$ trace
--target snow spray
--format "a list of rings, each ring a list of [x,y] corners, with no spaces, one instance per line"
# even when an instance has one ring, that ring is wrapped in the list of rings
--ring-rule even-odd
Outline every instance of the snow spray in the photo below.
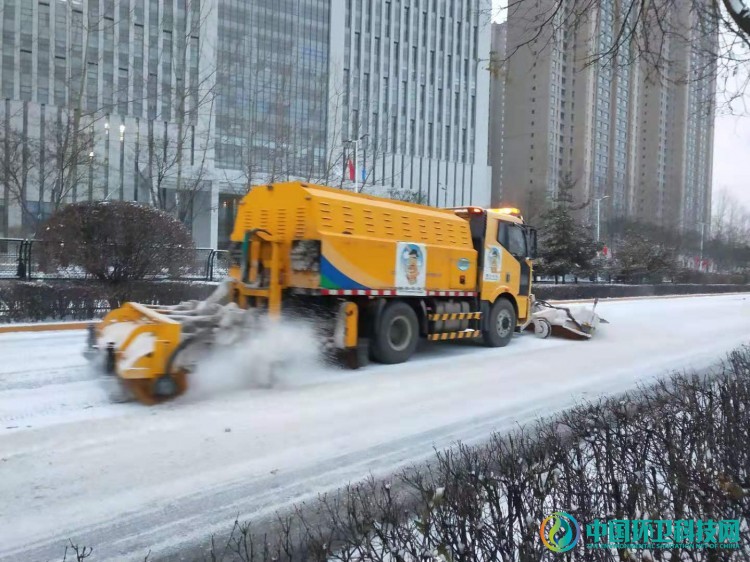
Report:
[[[251,388],[276,388],[301,384],[311,375],[324,369],[320,342],[316,336],[312,325],[301,320],[288,320],[276,321],[266,319],[247,337],[229,347],[217,347],[197,365],[196,370],[188,375],[188,389],[185,397],[203,398]]]

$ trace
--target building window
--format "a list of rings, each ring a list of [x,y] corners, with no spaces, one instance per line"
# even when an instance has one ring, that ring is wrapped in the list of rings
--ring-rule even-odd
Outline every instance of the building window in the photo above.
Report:
[[[31,82],[32,76],[32,54],[31,50],[25,49],[21,49],[20,56],[20,97],[24,100],[31,100],[32,94],[32,86]]]

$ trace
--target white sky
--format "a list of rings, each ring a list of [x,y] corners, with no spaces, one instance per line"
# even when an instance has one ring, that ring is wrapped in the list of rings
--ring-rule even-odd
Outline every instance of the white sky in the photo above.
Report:
[[[722,189],[725,189],[746,207],[750,209],[750,91],[742,105],[741,100],[733,104],[731,116],[727,108],[720,108],[717,112],[715,123],[715,136],[713,160],[713,186],[714,200]],[[494,16],[493,20],[498,22],[507,19],[502,9],[507,3],[503,0],[492,0]],[[717,96],[721,101],[721,91]]]

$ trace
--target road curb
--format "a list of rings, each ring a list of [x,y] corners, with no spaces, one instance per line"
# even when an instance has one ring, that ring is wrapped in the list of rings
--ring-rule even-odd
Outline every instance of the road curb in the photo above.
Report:
[[[750,292],[727,292],[725,293],[708,293],[690,294],[668,295],[635,296],[623,297],[615,297],[605,298],[607,297],[598,298],[599,304],[603,303],[615,301],[657,300],[662,299],[669,299],[722,296],[736,296],[741,295],[750,296]],[[585,299],[567,299],[565,300],[541,299],[554,304],[594,303],[597,299],[595,298],[589,298]]]
[[[99,322],[99,320],[93,320],[91,321],[55,323],[48,323],[16,325],[0,325],[0,334],[14,333],[33,332],[80,330],[86,329],[90,324]]]
[[[101,321],[97,319],[96,320],[72,322],[48,323],[13,325],[14,324],[4,325],[0,324],[0,334],[14,333],[56,331],[79,330],[83,330],[92,324],[96,324]],[[742,295],[750,296],[750,292],[729,292],[725,293],[713,293],[666,295],[638,296],[603,298],[599,298],[599,303],[622,301],[653,300],[664,299],[705,297],[733,296]],[[596,299],[592,298],[584,299],[548,300],[551,304],[584,304],[593,303]]]

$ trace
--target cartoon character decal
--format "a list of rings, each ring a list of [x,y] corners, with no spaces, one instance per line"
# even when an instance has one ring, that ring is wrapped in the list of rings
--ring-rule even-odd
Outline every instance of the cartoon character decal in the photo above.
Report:
[[[485,281],[499,281],[502,267],[502,252],[500,246],[490,246],[485,249],[484,269],[484,273],[483,277]]]
[[[396,255],[395,284],[397,294],[402,295],[413,295],[422,296],[426,294],[426,268],[427,252],[425,246],[422,244],[400,242],[397,244]]]

